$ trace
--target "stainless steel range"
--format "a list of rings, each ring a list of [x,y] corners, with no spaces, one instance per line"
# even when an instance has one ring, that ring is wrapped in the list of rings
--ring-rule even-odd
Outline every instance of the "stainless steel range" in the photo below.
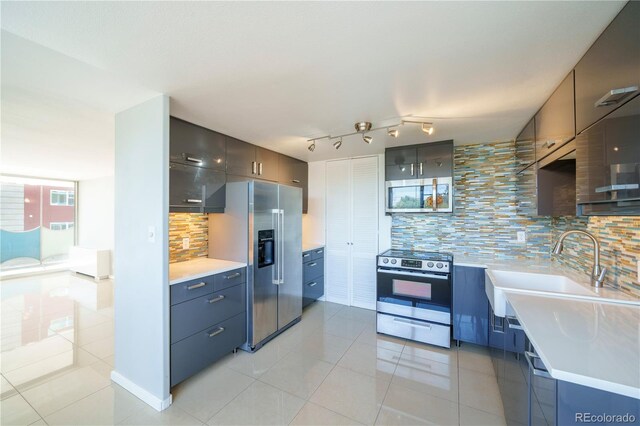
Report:
[[[421,252],[401,250],[389,250],[377,256],[377,332],[449,348],[451,340],[451,316],[453,255],[435,252]]]

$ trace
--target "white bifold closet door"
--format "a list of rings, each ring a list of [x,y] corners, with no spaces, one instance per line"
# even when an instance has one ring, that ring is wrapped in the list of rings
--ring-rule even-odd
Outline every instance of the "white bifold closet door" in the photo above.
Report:
[[[326,267],[325,296],[327,301],[375,310],[376,302],[376,256],[378,252],[378,156],[340,160],[326,162]]]

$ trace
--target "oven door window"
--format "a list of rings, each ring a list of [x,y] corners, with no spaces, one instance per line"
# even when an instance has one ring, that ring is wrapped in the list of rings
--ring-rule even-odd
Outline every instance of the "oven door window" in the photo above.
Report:
[[[432,294],[432,285],[429,283],[411,281],[399,279],[392,279],[392,289],[393,295],[426,300],[431,300]]]
[[[388,209],[418,209],[422,208],[421,199],[422,187],[418,185],[413,186],[406,186],[392,187],[388,188],[389,193],[388,196]]]

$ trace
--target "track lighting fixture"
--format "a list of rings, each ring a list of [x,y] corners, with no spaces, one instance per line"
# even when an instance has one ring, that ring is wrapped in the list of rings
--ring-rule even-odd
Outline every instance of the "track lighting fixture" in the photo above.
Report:
[[[433,123],[424,121],[428,117],[406,116],[404,118],[400,118],[399,122],[374,128],[371,122],[363,121],[354,123],[355,132],[346,133],[338,135],[327,135],[306,140],[310,144],[307,149],[312,153],[315,149],[315,142],[318,140],[328,139],[330,141],[334,141],[333,146],[337,151],[342,145],[342,138],[346,136],[361,135],[363,141],[368,144],[372,144],[373,137],[368,135],[369,132],[386,129],[388,136],[395,138],[399,137],[399,131],[397,127],[407,124],[417,124],[421,125],[421,130],[429,135],[433,134],[434,130]]]

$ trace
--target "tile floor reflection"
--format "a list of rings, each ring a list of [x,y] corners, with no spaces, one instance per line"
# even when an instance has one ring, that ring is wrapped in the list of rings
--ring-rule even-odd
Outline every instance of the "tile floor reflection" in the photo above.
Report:
[[[376,334],[374,312],[323,302],[316,302],[304,311],[302,321],[252,355],[240,350],[172,389],[174,404],[162,413],[155,411],[108,379],[114,364],[113,341],[113,281],[98,281],[64,272],[52,274],[4,280],[0,284],[1,321],[0,326],[0,424],[5,425],[101,425],[118,424],[141,425],[172,424],[185,425],[258,424],[333,425],[362,424],[387,424],[496,425],[505,424],[500,396],[488,352],[482,348],[466,345],[448,350]]]

